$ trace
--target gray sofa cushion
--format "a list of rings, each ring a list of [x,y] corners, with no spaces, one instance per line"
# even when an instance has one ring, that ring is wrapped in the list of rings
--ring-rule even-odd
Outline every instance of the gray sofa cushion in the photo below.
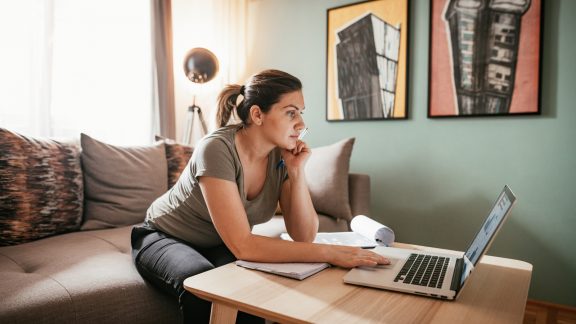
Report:
[[[85,205],[83,230],[109,228],[130,225],[143,222],[148,208],[153,201],[167,190],[168,177],[164,143],[159,143],[153,146],[129,147],[121,147],[107,144],[96,140],[85,134],[81,134],[82,158],[82,166],[84,175],[85,197]]]
[[[37,139],[23,136],[7,130],[0,127],[0,245],[20,244],[53,235],[76,230],[80,227],[83,205],[83,186],[79,147],[70,143],[63,143],[47,139]]]
[[[305,169],[307,182],[314,207],[318,213],[322,213],[337,218],[341,218],[349,221],[352,217],[352,214],[349,199],[349,189],[348,182],[350,159],[355,139],[349,138],[333,144],[312,149],[312,154],[306,164]]]
[[[0,318],[3,323],[111,323],[175,323],[179,321],[179,312],[175,297],[162,294],[144,281],[135,268],[131,260],[130,236],[131,226],[111,229],[70,233],[20,245],[0,248],[0,285],[2,293],[2,299],[0,303]]]

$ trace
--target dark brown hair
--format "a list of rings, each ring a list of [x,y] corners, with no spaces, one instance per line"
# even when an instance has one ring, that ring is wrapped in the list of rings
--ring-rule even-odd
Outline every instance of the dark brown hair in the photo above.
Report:
[[[234,110],[244,125],[248,125],[249,121],[249,111],[252,106],[257,105],[266,114],[273,105],[279,101],[281,96],[288,93],[301,90],[302,86],[301,81],[297,78],[285,72],[277,70],[265,70],[250,77],[249,81],[244,85],[227,85],[220,93],[218,97],[217,124],[219,128],[227,125]],[[242,95],[242,100],[237,104],[239,95]]]

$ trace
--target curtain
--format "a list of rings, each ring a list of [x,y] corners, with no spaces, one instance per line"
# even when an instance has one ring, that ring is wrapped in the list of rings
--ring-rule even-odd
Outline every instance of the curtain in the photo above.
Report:
[[[221,64],[221,70],[220,87],[232,83],[243,83],[245,78],[246,52],[246,22],[247,5],[246,0],[237,0],[233,1],[227,0],[215,0],[213,9],[215,12],[215,17],[214,26],[217,42],[216,46]]]
[[[0,43],[2,47],[0,54],[0,98],[0,126],[21,133],[38,136],[51,136],[50,111],[49,106],[44,103],[50,102],[50,92],[52,45],[50,41],[53,30],[53,12],[54,2],[49,0],[6,1],[0,2]]]
[[[220,85],[221,88],[228,84],[244,84],[246,76],[245,66],[247,57],[246,50],[247,34],[246,36],[247,26],[247,5],[246,0],[231,1],[225,0],[216,0],[216,24],[219,28],[218,32],[225,36],[222,38],[223,42],[219,46],[221,59],[223,63],[221,74]],[[231,119],[232,124],[241,122],[236,114],[232,114]],[[215,109],[212,113],[214,124],[216,112]]]
[[[107,142],[124,145],[150,143],[152,138],[151,58],[150,15],[150,5],[139,0],[19,0],[21,1],[0,1],[0,42],[2,46],[0,53],[0,126],[31,136],[39,136],[63,138],[77,138],[83,132]]]
[[[203,113],[207,120],[209,131],[215,129],[216,98],[224,85],[234,83],[244,83],[245,76],[246,46],[246,22],[247,0],[172,0],[174,60],[173,66],[177,138],[181,139],[185,126],[187,108],[196,97],[196,104],[202,108]],[[182,62],[187,51],[196,47],[202,47],[211,51],[217,56],[219,63],[219,72],[213,80],[201,85],[190,82],[184,74]]]
[[[155,123],[154,127],[154,131],[162,136],[174,139],[176,135],[176,125],[174,88],[173,58],[172,27],[171,0],[152,0],[152,37],[153,59],[153,81],[154,119]]]

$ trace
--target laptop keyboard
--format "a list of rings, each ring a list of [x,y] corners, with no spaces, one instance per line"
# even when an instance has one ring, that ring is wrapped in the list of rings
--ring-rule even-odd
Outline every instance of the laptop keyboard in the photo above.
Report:
[[[401,282],[407,284],[432,287],[441,288],[449,262],[449,258],[430,255],[418,254],[413,253],[409,257],[403,267],[394,280],[396,282]]]

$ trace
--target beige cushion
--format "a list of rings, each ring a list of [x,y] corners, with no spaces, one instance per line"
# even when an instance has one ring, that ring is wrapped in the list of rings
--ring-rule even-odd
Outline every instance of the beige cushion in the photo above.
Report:
[[[307,163],[305,169],[307,181],[313,204],[317,212],[329,215],[336,218],[340,218],[350,220],[352,216],[349,200],[348,178],[350,159],[355,138],[349,138],[330,145],[312,149],[312,154]]]
[[[82,166],[84,174],[85,194],[85,218],[82,230],[109,228],[135,224],[143,221],[148,208],[153,201],[167,190],[167,164],[164,143],[158,143],[152,146],[130,147],[120,147],[107,144],[96,140],[85,134],[81,134],[82,156]]]
[[[93,231],[80,231],[52,237],[16,246],[0,247],[0,323],[180,323],[177,298],[166,295],[143,279],[137,271],[132,261],[130,239],[131,226]]]
[[[80,227],[82,217],[83,199],[83,186],[79,147],[73,144],[63,143],[47,139],[38,139],[23,136],[5,129],[0,128],[0,245],[13,245],[27,242],[53,235],[76,230]]]

